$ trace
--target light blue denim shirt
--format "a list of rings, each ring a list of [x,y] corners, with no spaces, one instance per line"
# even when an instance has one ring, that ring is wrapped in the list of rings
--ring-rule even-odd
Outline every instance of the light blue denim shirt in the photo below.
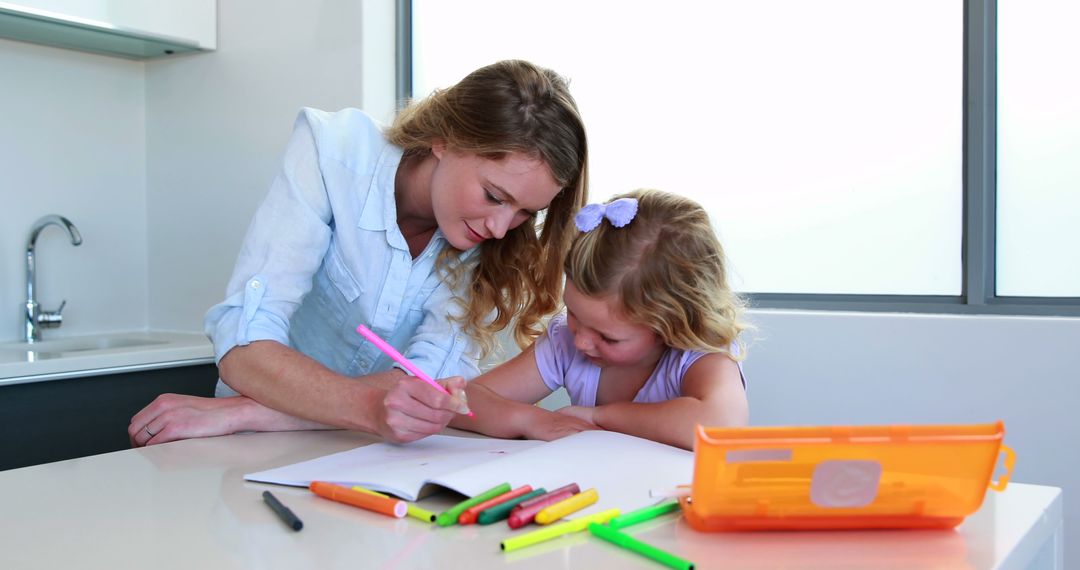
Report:
[[[358,376],[389,369],[394,363],[355,331],[358,324],[365,324],[432,377],[477,376],[477,345],[448,318],[460,311],[450,289],[435,272],[435,260],[447,242],[438,230],[422,253],[414,259],[397,224],[394,182],[403,151],[385,140],[377,124],[360,110],[348,109],[333,113],[304,108],[299,115],[283,158],[282,168],[251,223],[227,288],[226,300],[208,310],[203,326],[213,343],[217,362],[233,347],[269,339],[292,347],[344,376]],[[236,394],[219,381],[218,396]]]

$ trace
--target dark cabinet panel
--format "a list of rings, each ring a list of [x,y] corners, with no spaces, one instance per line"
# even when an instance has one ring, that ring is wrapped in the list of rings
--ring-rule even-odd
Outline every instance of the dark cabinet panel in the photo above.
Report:
[[[215,364],[202,365],[28,383],[0,387],[0,470],[15,468],[126,449],[130,447],[127,429],[131,417],[160,394],[168,392],[212,397],[218,374]]]

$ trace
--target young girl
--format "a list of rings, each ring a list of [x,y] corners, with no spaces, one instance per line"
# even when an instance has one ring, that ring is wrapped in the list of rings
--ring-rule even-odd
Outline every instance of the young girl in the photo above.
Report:
[[[567,280],[564,293],[565,314],[552,319],[546,334],[518,356],[475,379],[466,389],[475,418],[456,418],[450,425],[504,438],[554,439],[587,429],[607,429],[691,449],[694,425],[746,425],[748,408],[741,368],[738,335],[746,326],[741,322],[742,300],[727,286],[723,252],[703,208],[689,199],[656,190],[639,190],[624,195],[604,205],[589,205],[574,218],[579,231],[564,264]],[[563,385],[569,393],[572,405],[551,413],[532,404]]]

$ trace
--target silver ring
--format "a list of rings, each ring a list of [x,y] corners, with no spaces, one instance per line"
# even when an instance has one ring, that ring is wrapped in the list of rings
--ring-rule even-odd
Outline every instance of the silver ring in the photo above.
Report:
[[[147,424],[145,427],[144,425],[144,430],[151,438],[155,436],[155,434],[149,430],[149,426]]]

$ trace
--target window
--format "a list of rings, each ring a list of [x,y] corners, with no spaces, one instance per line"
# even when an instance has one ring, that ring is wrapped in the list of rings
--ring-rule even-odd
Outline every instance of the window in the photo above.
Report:
[[[452,84],[472,69],[502,58],[524,58],[549,67],[568,77],[590,133],[592,201],[637,187],[654,187],[689,195],[709,209],[731,262],[733,283],[763,306],[908,310],[1080,314],[1073,299],[1005,300],[995,295],[1039,296],[1038,290],[1011,284],[1016,259],[1028,259],[1029,244],[1018,246],[1024,255],[1010,255],[1009,235],[1031,236],[1028,230],[1016,229],[1007,191],[995,210],[993,66],[996,45],[994,0],[919,0],[903,4],[860,0],[786,1],[764,4],[731,0],[610,3],[552,0],[542,5],[492,0],[412,0],[409,19],[411,91],[421,97],[437,87]],[[1054,267],[1073,288],[1044,290],[1057,297],[1080,294],[1077,255],[1065,270],[1063,244],[1077,244],[1080,228],[1070,236],[1056,230],[1043,236],[1044,267]],[[1077,40],[1065,40],[1067,17],[1061,17],[1059,40],[1074,49],[1062,62],[1075,61]],[[1073,200],[1077,200],[1077,167],[1059,157],[1046,158],[1071,171]],[[1017,109],[1031,106],[1022,94],[1013,94]],[[1051,210],[1059,212],[1062,188],[1058,185]],[[1059,101],[1076,100],[1077,84]],[[1075,152],[1078,127],[1068,129]],[[989,149],[989,159],[972,150]]]
[[[1080,76],[1074,70],[1080,58],[1080,39],[1073,29],[1080,18],[1080,4],[1072,0],[999,0],[997,94],[998,117],[997,260],[997,295],[1005,296],[1059,297],[1080,296],[1080,104]]]

